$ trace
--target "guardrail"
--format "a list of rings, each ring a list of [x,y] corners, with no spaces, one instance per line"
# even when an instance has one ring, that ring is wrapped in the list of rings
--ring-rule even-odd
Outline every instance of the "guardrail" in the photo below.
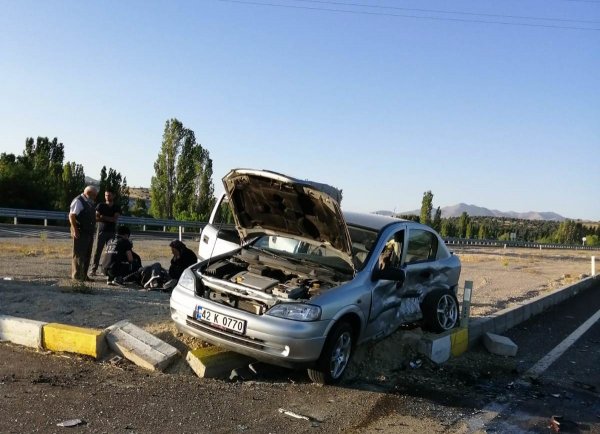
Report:
[[[579,250],[600,250],[600,246],[567,245],[565,244],[547,243],[543,243],[520,241],[483,240],[473,239],[452,238],[448,237],[443,239],[447,245],[469,246],[484,247],[516,247],[542,249],[556,249]]]
[[[18,224],[20,219],[44,220],[44,226],[48,226],[48,221],[64,222],[68,222],[68,213],[59,211],[33,210],[28,209],[0,208],[0,217],[6,217],[13,218],[13,224]],[[202,222],[182,221],[166,219],[158,219],[143,217],[121,216],[118,221],[124,224],[141,226],[145,232],[148,227],[162,227],[165,232],[167,227],[175,227],[183,229],[188,228],[202,229],[206,223]]]
[[[447,237],[443,239],[447,245],[486,247],[517,247],[543,249],[593,250],[600,250],[600,247],[576,245],[553,244],[519,241],[510,241],[467,239]],[[124,224],[141,226],[143,231],[146,231],[148,227],[161,227],[164,233],[168,227],[176,227],[183,231],[187,228],[192,228],[200,230],[206,225],[206,222],[201,222],[183,221],[164,219],[157,219],[145,217],[121,216],[118,221]],[[18,219],[23,219],[44,220],[44,226],[48,226],[48,221],[68,221],[68,213],[59,211],[33,210],[28,209],[0,208],[0,217],[12,217],[15,225],[18,224]]]

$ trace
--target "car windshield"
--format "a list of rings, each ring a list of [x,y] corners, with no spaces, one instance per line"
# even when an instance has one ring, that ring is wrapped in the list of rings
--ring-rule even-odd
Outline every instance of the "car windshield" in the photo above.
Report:
[[[353,226],[349,225],[348,228],[352,246],[352,258],[355,268],[359,271],[363,268],[377,239],[378,233],[374,230],[357,226]]]
[[[261,249],[277,256],[294,261],[315,263],[345,273],[350,273],[353,271],[349,263],[343,259],[338,251],[330,246],[310,244],[306,242],[280,236],[261,236],[252,245],[252,247]]]

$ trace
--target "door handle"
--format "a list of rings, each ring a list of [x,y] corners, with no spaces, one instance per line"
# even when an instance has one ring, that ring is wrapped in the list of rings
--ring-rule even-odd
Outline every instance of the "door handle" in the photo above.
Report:
[[[203,243],[208,244],[209,240],[209,237],[206,235],[204,235],[202,239]]]

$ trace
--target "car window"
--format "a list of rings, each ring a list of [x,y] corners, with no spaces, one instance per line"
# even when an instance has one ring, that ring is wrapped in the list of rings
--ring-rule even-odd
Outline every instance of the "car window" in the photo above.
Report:
[[[354,226],[349,226],[348,228],[352,246],[352,257],[355,268],[358,270],[362,269],[376,241],[378,233],[374,231]]]
[[[386,242],[382,252],[378,259],[378,267],[382,270],[388,267],[393,267],[400,268],[401,264],[401,257],[404,239],[404,230],[401,230],[390,236]]]
[[[409,235],[406,259],[406,263],[410,263],[420,261],[435,260],[436,258],[438,247],[438,240],[435,234],[425,230],[417,229],[411,229]]]
[[[340,257],[338,252],[334,249],[325,245],[317,245],[280,236],[272,236],[267,235],[257,238],[252,247],[268,251],[280,256],[299,261],[312,262],[332,267],[344,272],[350,271],[349,264]]]

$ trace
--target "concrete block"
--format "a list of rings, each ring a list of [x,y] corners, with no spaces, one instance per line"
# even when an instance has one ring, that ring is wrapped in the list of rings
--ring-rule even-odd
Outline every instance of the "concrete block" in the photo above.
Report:
[[[43,326],[47,324],[46,322],[37,321],[5,315],[0,315],[0,341],[7,341],[16,344],[36,348],[42,348]]]
[[[179,353],[177,349],[126,320],[125,320],[108,327],[106,339],[111,349],[121,356],[126,358],[141,367],[151,370],[163,370],[170,365],[173,360],[177,357]]]
[[[464,328],[455,329],[450,336],[451,340],[451,353],[453,357],[457,357],[466,351],[468,347],[469,339],[469,329],[466,327]]]
[[[484,344],[488,351],[494,354],[505,356],[515,356],[517,353],[518,347],[512,340],[507,337],[491,333],[486,333],[484,336]]]
[[[74,353],[91,356],[97,359],[101,358],[104,354],[106,350],[105,332],[100,330],[69,325],[54,323],[49,323],[43,326],[43,347],[52,351],[58,351]]]
[[[441,335],[428,335],[423,337],[419,343],[418,351],[436,363],[442,363],[448,360],[451,354],[451,339],[450,334],[443,334]]]
[[[254,359],[248,357],[237,353],[226,350],[216,346],[205,347],[192,350],[187,352],[186,360],[194,372],[201,378],[229,378],[234,369],[246,368]]]

